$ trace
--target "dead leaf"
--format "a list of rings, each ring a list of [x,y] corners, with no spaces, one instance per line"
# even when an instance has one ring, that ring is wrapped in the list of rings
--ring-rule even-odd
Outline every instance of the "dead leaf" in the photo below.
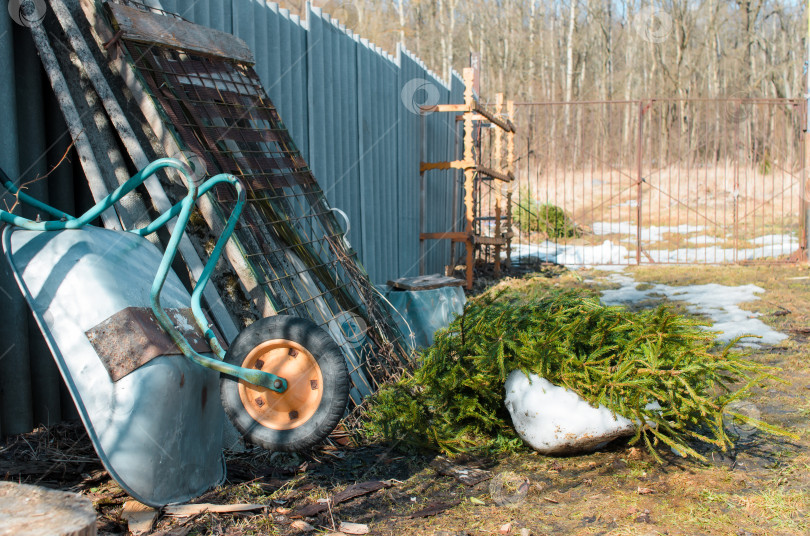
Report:
[[[129,530],[133,535],[145,534],[152,531],[154,523],[158,516],[158,510],[152,508],[134,500],[129,500],[124,503],[121,514],[121,518],[127,522]]]
[[[294,520],[290,525],[292,528],[302,532],[310,532],[315,530],[315,527],[306,522],[302,520]]]
[[[363,535],[369,533],[369,527],[365,524],[351,523],[345,522],[341,522],[339,527],[339,531],[345,534],[354,535]]]
[[[220,513],[230,513],[256,510],[265,508],[267,506],[260,504],[241,504],[221,505],[207,503],[189,504],[165,506],[164,513],[169,516],[186,517],[191,516],[205,512]]]

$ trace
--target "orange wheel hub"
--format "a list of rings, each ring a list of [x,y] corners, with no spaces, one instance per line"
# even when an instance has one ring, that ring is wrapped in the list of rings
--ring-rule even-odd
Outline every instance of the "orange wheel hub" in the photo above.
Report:
[[[323,377],[320,367],[312,354],[299,344],[293,341],[284,339],[274,339],[260,344],[248,353],[242,363],[242,367],[255,369],[274,374],[285,379],[287,383],[287,389],[283,394],[248,383],[243,380],[239,380],[238,391],[242,404],[253,419],[268,428],[279,430],[289,430],[302,425],[312,417],[320,405],[323,392]]]

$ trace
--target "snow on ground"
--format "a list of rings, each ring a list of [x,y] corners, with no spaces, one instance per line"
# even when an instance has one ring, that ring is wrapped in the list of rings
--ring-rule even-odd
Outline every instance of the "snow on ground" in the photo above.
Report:
[[[755,295],[764,292],[762,288],[752,284],[734,287],[717,284],[695,285],[678,287],[664,284],[654,284],[642,290],[637,289],[637,283],[633,278],[623,274],[611,274],[607,280],[621,285],[619,289],[605,290],[602,294],[602,302],[608,305],[625,305],[662,295],[669,299],[686,302],[688,310],[693,313],[707,315],[714,323],[709,329],[722,332],[716,339],[721,342],[728,342],[741,335],[754,335],[762,338],[756,339],[744,339],[741,345],[757,347],[761,344],[775,344],[787,338],[787,335],[774,330],[757,318],[760,314],[741,309],[737,304],[760,299]]]
[[[789,242],[793,242],[797,243],[795,238],[791,235],[781,234],[775,235],[766,235],[755,238],[750,241],[753,243],[759,245],[778,245]]]
[[[614,244],[610,241],[605,241],[600,245],[595,246],[581,245],[561,245],[547,240],[537,244],[512,244],[512,261],[518,261],[522,258],[532,258],[540,261],[553,262],[571,267],[617,264],[628,264],[628,251],[626,247]]]
[[[704,230],[704,226],[694,226],[686,224],[671,227],[665,226],[658,226],[642,227],[641,232],[642,241],[649,242],[657,242],[663,240],[663,235],[667,233],[682,234],[687,234]],[[619,234],[637,236],[639,228],[635,225],[627,222],[596,222],[591,225],[594,234],[598,235]]]
[[[755,247],[737,249],[705,244],[705,247],[699,247],[699,241],[695,246],[670,250],[645,249],[641,259],[642,264],[653,263],[715,263],[734,262],[789,255],[800,247],[798,239],[789,235],[768,235],[752,239],[751,243],[759,244]],[[599,245],[559,244],[547,240],[536,244],[528,244],[512,243],[512,260],[519,263],[521,258],[532,258],[542,261],[553,262],[571,267],[636,264],[636,255],[635,248],[628,248],[608,240]],[[711,237],[694,237],[708,239]]]

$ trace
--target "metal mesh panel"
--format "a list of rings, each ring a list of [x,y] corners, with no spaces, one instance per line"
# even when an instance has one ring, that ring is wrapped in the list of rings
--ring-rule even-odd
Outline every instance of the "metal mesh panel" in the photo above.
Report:
[[[518,180],[514,211],[519,214],[513,258],[563,260],[570,264],[607,264],[784,262],[795,260],[806,240],[802,217],[808,201],[802,132],[805,116],[803,101],[792,99],[658,99],[637,101],[550,103],[519,103],[520,120],[530,126],[518,141]],[[565,210],[565,220],[556,212],[547,209],[549,205]]]
[[[356,405],[382,382],[396,375],[410,363],[408,347],[390,315],[393,311],[380,301],[352,250],[346,246],[341,229],[319,186],[261,85],[258,76],[250,65],[193,55],[165,47],[125,41],[125,46],[154,100],[165,115],[164,120],[174,128],[182,147],[203,157],[209,173],[228,172],[240,178],[248,193],[248,201],[234,235],[258,281],[277,313],[309,318],[327,330],[343,349],[352,377],[352,400]],[[216,190],[215,203],[223,215],[229,213],[233,203],[231,191]]]

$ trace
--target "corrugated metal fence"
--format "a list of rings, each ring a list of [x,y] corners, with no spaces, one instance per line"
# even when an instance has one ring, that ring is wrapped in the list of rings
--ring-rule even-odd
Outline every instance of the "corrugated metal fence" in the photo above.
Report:
[[[395,58],[351,32],[317,8],[308,6],[305,21],[272,3],[255,0],[199,0],[190,4],[176,0],[148,3],[179,14],[198,24],[229,32],[246,41],[255,54],[257,72],[333,206],[347,212],[351,222],[349,238],[374,282],[419,273],[419,163],[422,146],[427,160],[451,160],[456,157],[455,120],[447,114],[431,114],[425,120],[424,140],[420,136],[420,118],[413,104],[462,103],[463,83],[455,73],[449,86],[404,49],[398,50]],[[57,163],[70,145],[70,137],[33,45],[28,29],[14,23],[5,13],[0,13],[0,144],[0,165],[11,176],[27,180],[43,175]],[[4,262],[0,264],[0,436],[28,431],[36,424],[56,422],[76,415],[49,352]],[[29,193],[70,213],[80,212],[93,204],[77,157],[74,152],[48,179],[30,185]],[[460,186],[452,171],[432,174],[427,186],[426,229],[451,229],[453,188]],[[450,259],[448,241],[434,241],[426,254],[427,272],[441,272]]]
[[[353,227],[348,237],[374,282],[382,283],[393,277],[418,275],[420,119],[412,103],[463,103],[463,82],[455,72],[449,86],[406,50],[399,49],[395,58],[352,32],[318,8],[308,5],[306,21],[271,3],[259,0],[202,0],[191,3],[175,0],[162,0],[162,7],[198,24],[231,33],[246,41],[255,54],[257,71],[269,95],[317,177],[331,205],[346,211]],[[451,228],[453,171],[432,174],[428,185],[426,229],[447,229]],[[455,119],[449,114],[432,114],[427,117],[425,133],[426,159],[437,161],[454,159]],[[449,259],[449,242],[433,242],[426,261],[428,272],[442,272]]]

